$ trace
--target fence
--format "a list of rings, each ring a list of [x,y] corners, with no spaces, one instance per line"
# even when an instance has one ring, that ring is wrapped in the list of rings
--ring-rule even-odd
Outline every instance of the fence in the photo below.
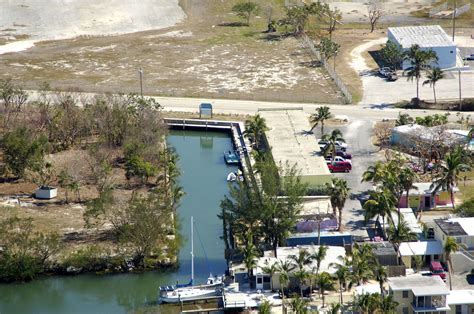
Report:
[[[317,61],[321,63],[334,81],[337,86],[343,95],[346,103],[352,103],[352,96],[349,90],[342,80],[328,63],[322,58],[320,53],[314,44],[314,43],[305,33],[300,37],[303,43],[310,51]]]

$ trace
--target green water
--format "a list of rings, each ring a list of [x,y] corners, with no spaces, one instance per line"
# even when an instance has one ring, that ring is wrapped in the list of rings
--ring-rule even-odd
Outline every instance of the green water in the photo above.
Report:
[[[223,133],[188,131],[172,131],[168,139],[169,144],[175,148],[180,157],[180,166],[182,170],[181,183],[186,193],[182,200],[178,213],[181,224],[181,233],[184,237],[179,257],[180,263],[178,269],[174,270],[136,274],[123,274],[103,276],[85,275],[70,277],[56,277],[39,279],[25,284],[0,285],[0,314],[13,313],[104,313],[150,312],[172,313],[178,311],[176,307],[161,307],[156,304],[158,285],[180,282],[188,282],[190,278],[190,217],[194,215],[195,231],[200,236],[195,235],[195,274],[197,283],[205,281],[211,271],[215,274],[222,274],[226,268],[223,243],[220,239],[221,231],[221,223],[217,217],[220,201],[227,192],[226,176],[231,171],[235,171],[236,167],[229,167],[224,163],[223,152],[232,148],[230,136]],[[201,241],[207,254],[207,264]]]

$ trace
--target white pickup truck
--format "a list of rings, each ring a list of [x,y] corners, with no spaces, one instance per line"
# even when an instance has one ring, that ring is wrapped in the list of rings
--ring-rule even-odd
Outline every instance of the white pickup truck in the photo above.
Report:
[[[334,160],[330,159],[326,159],[326,163],[328,164],[334,161],[335,162],[347,162],[352,164],[352,161],[349,159],[344,159],[344,158],[340,156],[336,156],[335,158],[334,156]]]

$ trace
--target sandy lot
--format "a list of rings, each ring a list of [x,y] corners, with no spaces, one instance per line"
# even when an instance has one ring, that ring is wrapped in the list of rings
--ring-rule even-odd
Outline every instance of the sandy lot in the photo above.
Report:
[[[127,33],[169,27],[174,25],[185,18],[185,14],[178,4],[178,0],[146,0],[134,1],[110,0],[1,0],[0,21],[0,36],[24,34],[36,40],[69,38],[81,35],[106,35]]]
[[[331,103],[342,102],[337,89],[326,73],[312,63],[311,57],[295,38],[273,38],[269,40],[262,32],[266,27],[265,19],[255,16],[251,26],[234,27],[223,24],[239,20],[230,13],[231,3],[223,3],[219,0],[181,1],[188,17],[176,26],[164,29],[106,37],[84,36],[58,41],[45,41],[37,43],[35,47],[22,52],[2,55],[0,66],[0,78],[11,77],[28,88],[35,88],[46,80],[52,87],[64,89],[71,88],[94,92],[140,92],[138,69],[144,69],[144,93],[151,95],[217,97],[224,98]]]

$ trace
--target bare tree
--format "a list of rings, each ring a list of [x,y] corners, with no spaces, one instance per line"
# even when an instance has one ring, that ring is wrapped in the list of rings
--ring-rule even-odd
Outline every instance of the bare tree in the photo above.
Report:
[[[373,1],[370,1],[368,5],[368,14],[369,22],[371,26],[371,33],[373,32],[379,19],[384,15],[384,11],[382,9],[378,4]]]
[[[373,131],[374,135],[378,141],[379,143],[379,149],[381,149],[389,145],[390,142],[391,132],[392,129],[395,125],[394,121],[383,121],[375,124]]]
[[[3,119],[3,126],[6,128],[16,124],[15,122],[19,114],[22,110],[23,105],[27,102],[28,98],[27,93],[20,87],[16,87],[10,79],[0,81],[0,103],[3,108],[0,107],[2,111]]]

